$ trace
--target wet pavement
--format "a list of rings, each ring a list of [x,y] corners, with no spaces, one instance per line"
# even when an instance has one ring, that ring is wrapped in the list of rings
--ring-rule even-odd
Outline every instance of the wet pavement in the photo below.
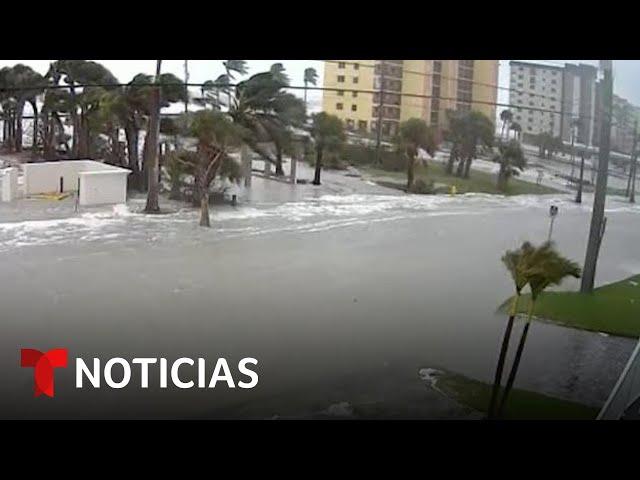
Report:
[[[584,205],[573,204],[571,194],[505,197],[488,195],[434,196],[404,195],[338,172],[325,172],[326,186],[292,185],[254,178],[251,195],[242,194],[240,206],[213,207],[211,230],[197,227],[198,212],[178,203],[163,201],[168,214],[149,216],[138,213],[144,205],[144,197],[133,197],[126,206],[92,208],[73,213],[73,201],[54,203],[32,200],[0,205],[0,242],[2,335],[0,339],[0,413],[3,418],[299,418],[477,418],[430,387],[418,374],[423,367],[443,368],[490,382],[506,318],[494,311],[512,292],[511,282],[499,259],[503,252],[527,239],[539,243],[547,238],[549,205],[557,204],[561,212],[554,225],[554,238],[563,254],[583,263],[592,197],[585,194]],[[46,348],[67,347],[72,357],[205,357],[212,363],[219,356],[235,361],[247,355],[259,359],[260,384],[254,389],[141,389],[135,370],[131,385],[123,389],[75,389],[72,368],[56,373],[56,398],[32,398],[32,373],[17,367],[20,347]],[[596,406],[603,404],[636,342],[537,322],[531,328],[516,386]],[[597,274],[599,285],[640,272],[640,208],[614,198],[607,205],[608,223]],[[578,284],[570,280],[561,288],[576,289]]]

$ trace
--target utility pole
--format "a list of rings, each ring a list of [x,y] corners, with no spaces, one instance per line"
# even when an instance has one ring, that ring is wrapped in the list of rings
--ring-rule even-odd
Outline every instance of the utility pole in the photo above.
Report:
[[[580,171],[580,175],[576,198],[575,202],[577,203],[581,203],[582,201],[583,179],[584,175],[584,167],[585,157],[584,159],[585,154],[583,150],[581,157]]]
[[[385,64],[384,60],[380,60],[380,85],[379,94],[380,98],[379,105],[377,125],[376,155],[376,165],[379,165],[381,162],[381,146],[382,124],[383,119],[384,99],[385,68]]]
[[[189,93],[188,90],[189,77],[188,66],[188,60],[184,60],[184,67],[185,89],[185,99],[184,101],[185,113],[188,113]]]
[[[603,88],[603,97],[602,122],[600,136],[598,162],[598,168],[591,222],[580,290],[583,294],[593,292],[598,255],[606,222],[604,212],[606,197],[611,130],[613,86],[612,60],[603,60],[599,63],[604,71]]]
[[[634,123],[634,139],[631,159],[631,163],[630,168],[632,172],[631,175],[631,186],[629,195],[629,199],[630,203],[635,203],[635,187],[637,168],[637,152],[638,128],[638,123],[637,118]]]
[[[629,171],[627,185],[626,189],[625,196],[630,197],[630,193],[632,181],[632,177],[635,175],[634,168],[634,162],[635,154],[637,143],[637,118],[634,123],[634,129],[633,146],[631,152],[629,166]]]

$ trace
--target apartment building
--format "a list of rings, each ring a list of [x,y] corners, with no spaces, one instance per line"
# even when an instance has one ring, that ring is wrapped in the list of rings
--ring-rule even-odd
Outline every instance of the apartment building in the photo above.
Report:
[[[423,118],[429,125],[446,126],[446,110],[479,110],[493,120],[495,116],[495,104],[497,100],[498,60],[326,60],[324,72],[324,87],[330,89],[323,92],[323,110],[342,119],[348,129],[375,132],[380,120],[383,135],[392,136],[396,134],[400,123],[410,118]]]
[[[635,120],[640,118],[640,108],[635,106],[625,99],[615,94],[614,93],[612,101],[612,116],[610,140],[610,147],[612,151],[627,154],[631,154],[633,146]],[[596,85],[594,124],[594,129],[596,133],[594,136],[593,145],[599,146],[599,136],[602,119],[602,113],[604,108],[602,102],[602,82],[598,81]]]
[[[512,106],[513,120],[520,124],[524,138],[531,137],[543,132],[549,132],[556,136],[561,136],[562,126],[561,116],[562,106],[563,68],[558,66],[545,65],[526,62],[510,61],[510,81],[509,102]]]
[[[562,102],[563,108],[561,137],[564,142],[571,142],[571,131],[574,127],[574,142],[592,147],[595,130],[595,123],[597,70],[595,66],[583,64],[575,65],[566,63],[563,72],[563,85]]]

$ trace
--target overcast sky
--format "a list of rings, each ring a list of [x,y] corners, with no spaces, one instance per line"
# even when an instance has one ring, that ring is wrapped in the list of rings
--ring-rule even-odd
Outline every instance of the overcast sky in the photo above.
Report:
[[[615,60],[614,68],[615,93],[640,106],[640,60]],[[314,60],[248,60],[249,75],[268,70],[273,63],[279,62],[284,65],[293,85],[302,85],[304,68],[313,67],[318,71],[320,86],[323,78],[323,62]],[[155,74],[155,60],[96,60],[105,66],[123,83],[128,82],[138,73]],[[225,71],[221,60],[189,60],[190,82],[198,83],[214,79]],[[0,67],[20,63],[27,64],[41,73],[45,73],[51,60],[0,60]],[[171,72],[183,79],[183,60],[163,60],[162,72]],[[509,60],[500,60],[499,84],[503,87],[509,87]],[[321,97],[321,91],[308,92],[310,110],[316,110],[320,107]],[[553,64],[568,62],[575,63],[589,63],[597,66],[598,60],[551,60]],[[508,103],[508,90],[499,90],[498,98],[501,103]],[[529,60],[535,62],[548,62],[544,60]],[[298,95],[302,96],[302,91],[294,91]]]

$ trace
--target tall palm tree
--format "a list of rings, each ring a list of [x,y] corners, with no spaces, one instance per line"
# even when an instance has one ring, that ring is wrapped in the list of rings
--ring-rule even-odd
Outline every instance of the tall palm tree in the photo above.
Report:
[[[323,156],[326,150],[339,150],[345,141],[344,127],[342,121],[336,116],[328,114],[325,112],[321,112],[312,116],[313,125],[311,131],[311,135],[315,142],[316,154],[316,161],[313,185],[321,185],[321,173]]]
[[[162,60],[157,60],[156,68],[156,72],[154,80],[155,85],[152,91],[152,98],[150,112],[149,127],[148,136],[145,140],[145,145],[150,163],[148,170],[148,192],[145,213],[159,213],[160,209],[159,204],[159,168],[158,147],[160,120],[160,81]]]
[[[567,277],[581,278],[581,269],[578,264],[560,255],[555,248],[552,242],[546,242],[536,249],[528,257],[528,263],[523,275],[527,278],[531,293],[526,322],[522,332],[513,363],[501,401],[498,411],[499,418],[503,415],[509,394],[513,387],[526,341],[536,302],[542,292],[550,285],[559,285]]]
[[[315,85],[317,84],[318,76],[317,72],[314,68],[310,67],[304,70],[304,100],[305,108],[308,108],[307,103],[307,90],[308,84]]]
[[[247,62],[244,60],[227,60],[223,62],[226,73],[227,79],[227,83],[235,79],[234,73],[244,77],[248,72]],[[227,85],[227,95],[229,103],[228,108],[231,109],[232,97],[230,88]]]
[[[399,147],[403,152],[407,159],[407,184],[406,191],[411,192],[413,188],[415,164],[419,149],[424,149],[432,158],[437,148],[436,137],[434,130],[429,127],[424,120],[416,118],[412,118],[400,124],[399,133]]]
[[[509,250],[504,254],[501,260],[509,272],[514,282],[515,292],[509,311],[509,316],[504,334],[496,370],[488,412],[488,417],[492,419],[495,414],[496,403],[502,379],[502,376],[514,321],[521,295],[522,290],[527,284],[529,280],[526,274],[529,264],[529,259],[531,255],[535,250],[533,246],[530,242],[525,241],[519,249],[513,251]]]
[[[513,118],[513,114],[510,110],[506,109],[500,113],[500,118],[502,122],[502,126],[501,133],[500,137],[503,138],[506,130],[507,124],[511,122]]]

